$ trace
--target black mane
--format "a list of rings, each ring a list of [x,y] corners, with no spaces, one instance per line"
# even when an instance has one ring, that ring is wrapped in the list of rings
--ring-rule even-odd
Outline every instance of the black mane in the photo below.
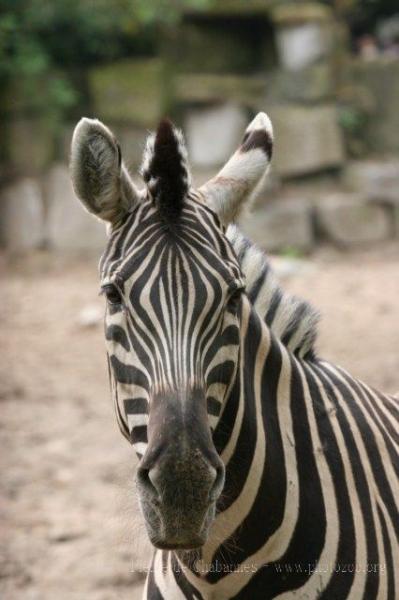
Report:
[[[187,155],[183,137],[180,131],[175,128],[169,119],[162,119],[155,135],[150,136],[147,142],[141,173],[148,189],[164,220],[169,223],[173,223],[179,217],[187,194],[190,187],[190,177],[187,162]]]

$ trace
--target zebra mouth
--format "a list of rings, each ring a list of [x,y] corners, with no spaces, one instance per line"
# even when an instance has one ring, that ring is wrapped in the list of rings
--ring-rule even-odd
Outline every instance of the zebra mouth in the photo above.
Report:
[[[177,520],[176,515],[180,512],[178,506],[171,510],[171,507],[162,509],[162,506],[158,505],[156,509],[143,506],[146,525],[149,537],[151,542],[156,548],[168,550],[190,550],[202,547],[207,541],[210,527],[214,519],[215,513],[215,503],[213,502],[201,511],[198,506],[193,506],[191,511],[184,511]],[[202,519],[198,519],[199,514],[203,515]]]
[[[159,549],[170,550],[191,550],[199,548],[203,546],[206,541],[206,537],[199,536],[195,536],[185,541],[157,540],[158,539],[151,540],[154,546]]]

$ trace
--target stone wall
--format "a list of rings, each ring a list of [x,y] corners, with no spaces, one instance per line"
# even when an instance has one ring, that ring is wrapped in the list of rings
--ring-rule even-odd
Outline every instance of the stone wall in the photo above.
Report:
[[[18,179],[3,187],[0,193],[0,245],[13,253],[19,253],[42,249],[70,254],[99,253],[103,250],[106,239],[105,225],[84,211],[74,194],[67,165],[63,163],[54,165],[44,174]]]
[[[347,249],[399,239],[399,161],[382,162],[370,161],[359,161],[348,164],[339,182],[323,182],[318,185],[291,184],[288,188],[268,188],[259,194],[253,209],[242,216],[240,223],[245,233],[268,252],[292,252],[309,253],[320,244],[331,244],[340,248]],[[56,164],[42,177],[28,177],[20,179],[3,188],[0,194],[0,243],[12,252],[25,252],[44,248],[59,253],[80,255],[84,252],[100,255],[106,240],[105,225],[83,210],[72,189],[66,164]],[[194,173],[195,181],[204,180],[204,173]]]
[[[33,111],[28,98],[19,98],[17,89],[3,101],[2,111],[6,116],[1,125],[0,182],[0,244],[14,251],[45,247],[60,251],[100,251],[105,239],[104,227],[82,211],[73,195],[66,166],[71,136],[77,118],[84,115],[103,119],[117,135],[127,164],[134,173],[140,164],[146,136],[164,114],[170,114],[184,129],[191,161],[198,182],[217,170],[237,147],[247,123],[257,111],[266,110],[272,118],[275,132],[275,148],[269,186],[258,199],[254,216],[243,218],[243,226],[263,246],[272,251],[293,248],[308,252],[321,240],[348,247],[392,238],[398,231],[398,161],[348,163],[347,149],[362,147],[363,153],[398,154],[399,58],[386,57],[368,61],[350,58],[346,50],[345,26],[337,20],[330,7],[320,2],[283,2],[223,0],[215,2],[212,10],[188,11],[176,33],[165,35],[158,58],[135,58],[93,68],[79,75],[85,91],[85,100],[71,123],[56,123]],[[301,180],[317,181],[325,173],[330,179],[330,184],[321,188],[301,185]],[[362,126],[352,127],[354,117]]]
[[[259,2],[252,6],[250,1],[242,15],[236,12],[233,19],[221,17],[220,9],[203,14],[188,14],[182,26],[181,36],[176,41],[177,46],[195,29],[196,53],[205,48],[211,56],[218,55],[218,45],[213,43],[209,36],[211,30],[219,40],[232,37],[245,43],[247,51],[243,56],[239,47],[223,56],[223,68],[221,74],[219,64],[205,60],[193,61],[188,74],[185,61],[176,77],[175,100],[183,119],[194,166],[200,168],[220,165],[236,147],[242,123],[259,110],[267,109],[274,124],[276,143],[274,157],[274,172],[283,178],[312,174],[327,169],[340,167],[345,160],[344,146],[336,108],[334,62],[335,42],[337,35],[335,18],[330,8],[322,3],[264,3],[264,11],[259,11]],[[236,59],[237,54],[246,62],[251,52],[256,56],[244,70]],[[210,135],[212,140],[210,153]]]
[[[306,253],[312,251],[318,244],[330,244],[346,250],[353,248],[399,239],[399,159],[389,161],[360,161],[350,162],[343,171],[339,181],[323,181],[317,185],[302,184],[292,185],[287,189],[270,192],[266,191],[260,194],[252,211],[244,215],[241,220],[241,226],[249,237],[268,250],[282,252],[298,251]]]

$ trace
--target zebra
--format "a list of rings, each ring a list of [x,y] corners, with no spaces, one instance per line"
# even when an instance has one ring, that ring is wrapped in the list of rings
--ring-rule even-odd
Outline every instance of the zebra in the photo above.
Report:
[[[76,127],[71,145],[71,176],[76,194],[86,210],[107,223],[108,240],[100,262],[101,291],[106,297],[105,335],[111,388],[118,426],[139,457],[136,482],[141,511],[154,549],[143,593],[144,599],[267,599],[271,598],[394,599],[399,596],[398,499],[398,401],[381,393],[352,377],[346,371],[319,358],[316,349],[318,314],[309,304],[284,292],[275,281],[266,255],[242,235],[233,222],[268,173],[273,147],[273,126],[265,113],[259,113],[247,128],[240,146],[220,172],[197,190],[193,187],[182,133],[167,119],[147,140],[141,172],[145,184],[142,190],[135,187],[122,159],[120,148],[110,129],[97,120],[83,118]]]

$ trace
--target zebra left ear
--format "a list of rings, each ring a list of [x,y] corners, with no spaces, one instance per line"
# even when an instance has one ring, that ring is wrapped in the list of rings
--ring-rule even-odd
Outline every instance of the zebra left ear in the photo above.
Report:
[[[217,175],[199,188],[205,199],[210,206],[218,215],[222,223],[226,226],[236,219],[244,202],[248,200],[269,168],[273,147],[273,129],[269,117],[261,111],[249,125],[246,130],[240,146],[231,158]]]
[[[134,185],[122,161],[120,147],[112,132],[102,123],[95,119],[82,118],[76,127],[73,136],[71,148],[70,169],[72,181],[76,193],[86,210],[103,220],[116,224],[140,199],[140,193]]]

